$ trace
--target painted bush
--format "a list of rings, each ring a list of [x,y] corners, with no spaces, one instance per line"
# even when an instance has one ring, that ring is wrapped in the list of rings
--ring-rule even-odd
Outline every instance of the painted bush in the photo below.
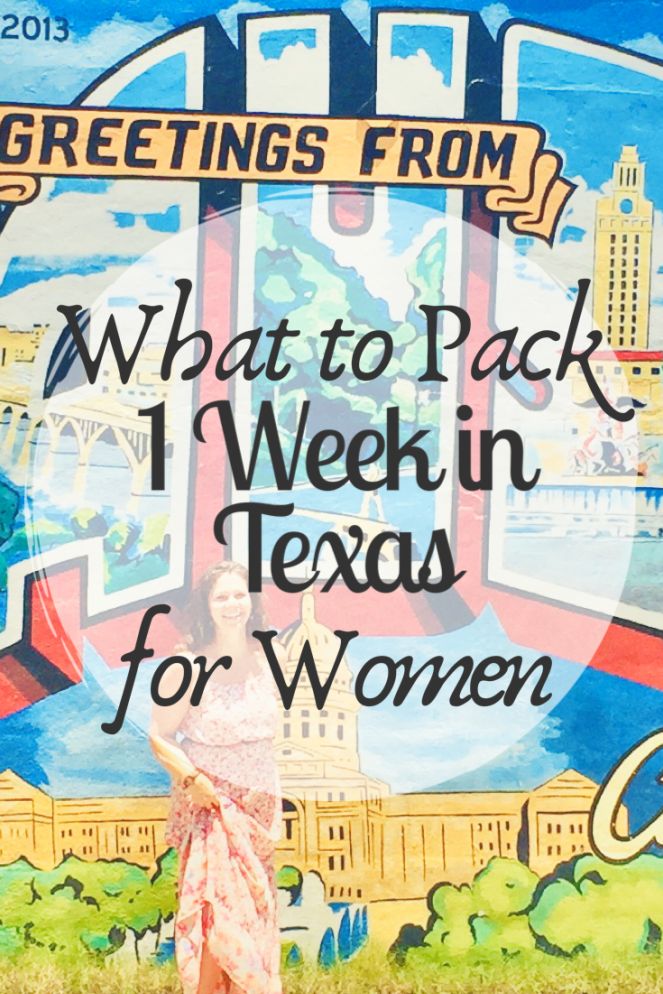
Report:
[[[24,859],[0,868],[0,953],[8,954],[32,947],[63,955],[86,953],[103,958],[127,945],[139,959],[139,943],[150,932],[157,947],[163,924],[172,920],[175,910],[176,875],[176,855],[171,849],[158,862],[157,872],[151,875],[141,867],[121,861],[89,863],[71,855],[51,871],[39,871]]]
[[[508,957],[523,954],[570,956],[583,953],[603,958],[641,953],[660,953],[663,928],[663,859],[647,853],[625,864],[609,864],[590,854],[559,865],[554,874],[541,880],[527,867],[514,860],[495,858],[469,884],[458,887],[443,882],[431,890],[428,899],[431,915],[427,929],[411,925],[403,926],[391,950],[398,962],[451,964],[465,958]]]
[[[581,951],[603,956],[660,951],[660,941],[663,928],[663,859],[646,853],[626,864],[609,864],[592,855],[584,856],[569,868],[569,875],[554,880],[544,888],[529,916],[530,925],[544,949],[569,954]]]

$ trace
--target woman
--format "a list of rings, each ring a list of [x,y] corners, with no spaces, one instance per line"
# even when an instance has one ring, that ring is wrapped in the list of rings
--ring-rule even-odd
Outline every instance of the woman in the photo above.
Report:
[[[252,605],[244,566],[226,561],[207,571],[193,595],[187,651],[206,657],[208,672],[217,658],[231,656],[232,666],[218,665],[211,674],[199,704],[193,707],[188,700],[154,710],[151,742],[154,753],[174,779],[173,802],[165,840],[178,848],[180,861],[179,904],[175,930],[176,956],[185,994],[281,994],[279,971],[280,949],[273,864],[274,846],[280,835],[281,798],[273,747],[278,711],[273,680],[267,664],[250,632],[265,628],[258,603]],[[160,687],[165,697],[176,690],[181,674],[174,672],[173,687]]]

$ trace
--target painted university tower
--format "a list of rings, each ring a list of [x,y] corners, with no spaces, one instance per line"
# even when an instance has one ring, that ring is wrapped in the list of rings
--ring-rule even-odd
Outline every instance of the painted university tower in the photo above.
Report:
[[[642,451],[632,461],[638,476],[661,476],[659,443],[663,430],[659,410],[663,401],[663,352],[659,344],[652,349],[651,333],[651,295],[654,204],[645,194],[646,164],[641,160],[636,145],[623,145],[619,159],[614,163],[610,193],[597,201],[595,213],[593,279],[593,322],[604,335],[604,348],[591,355],[592,367],[603,392],[614,400],[625,394],[637,402],[637,423]],[[571,373],[573,400],[584,407],[590,402],[589,388],[581,375]],[[578,418],[584,431],[591,426],[591,419],[580,412]],[[647,462],[660,464],[652,471]]]
[[[649,341],[649,325],[653,214],[653,203],[645,197],[645,164],[639,160],[636,146],[623,146],[620,158],[614,165],[611,194],[598,200],[596,211],[594,271],[594,320],[605,336],[609,346],[614,349],[647,350]]]

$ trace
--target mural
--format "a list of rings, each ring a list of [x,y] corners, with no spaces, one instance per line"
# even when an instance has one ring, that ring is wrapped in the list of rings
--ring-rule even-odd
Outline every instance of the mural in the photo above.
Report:
[[[420,982],[435,990],[511,990],[514,976],[535,990],[611,989],[626,961],[634,987],[657,984],[663,925],[663,873],[656,819],[661,806],[656,752],[636,770],[613,813],[613,838],[648,837],[629,860],[608,862],[593,821],[598,796],[622,755],[660,726],[663,538],[663,176],[656,129],[663,91],[663,47],[655,2],[570,5],[553,12],[532,1],[379,7],[353,0],[333,8],[243,1],[215,10],[196,0],[158,14],[139,2],[128,13],[107,0],[95,10],[18,6],[0,18],[0,61],[6,68],[0,108],[0,953],[8,984],[29,989],[40,963],[73,978],[73,961],[87,970],[148,971],[153,990],[172,989],[178,856],[164,839],[171,786],[147,741],[153,692],[161,661],[179,645],[190,588],[208,565],[228,556],[250,565],[283,648],[282,676],[297,692],[281,709],[276,745],[283,795],[276,870],[284,988],[395,990]],[[173,609],[153,624],[120,729],[102,731],[122,706],[130,651],[147,608],[160,602]],[[339,656],[339,629],[353,633]],[[301,664],[310,651],[318,680]]]

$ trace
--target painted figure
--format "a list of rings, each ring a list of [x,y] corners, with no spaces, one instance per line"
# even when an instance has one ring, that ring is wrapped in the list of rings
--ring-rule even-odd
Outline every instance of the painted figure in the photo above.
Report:
[[[187,653],[207,656],[209,677],[199,703],[188,697],[174,705],[154,708],[151,742],[154,753],[174,779],[172,806],[166,840],[178,849],[180,862],[177,918],[175,932],[177,961],[185,994],[280,994],[280,949],[273,864],[274,847],[282,829],[280,788],[273,748],[278,712],[273,678],[250,633],[264,627],[260,605],[249,595],[246,569],[237,563],[224,562],[207,571],[193,595],[189,630],[185,643]],[[169,696],[165,677],[161,694]]]

